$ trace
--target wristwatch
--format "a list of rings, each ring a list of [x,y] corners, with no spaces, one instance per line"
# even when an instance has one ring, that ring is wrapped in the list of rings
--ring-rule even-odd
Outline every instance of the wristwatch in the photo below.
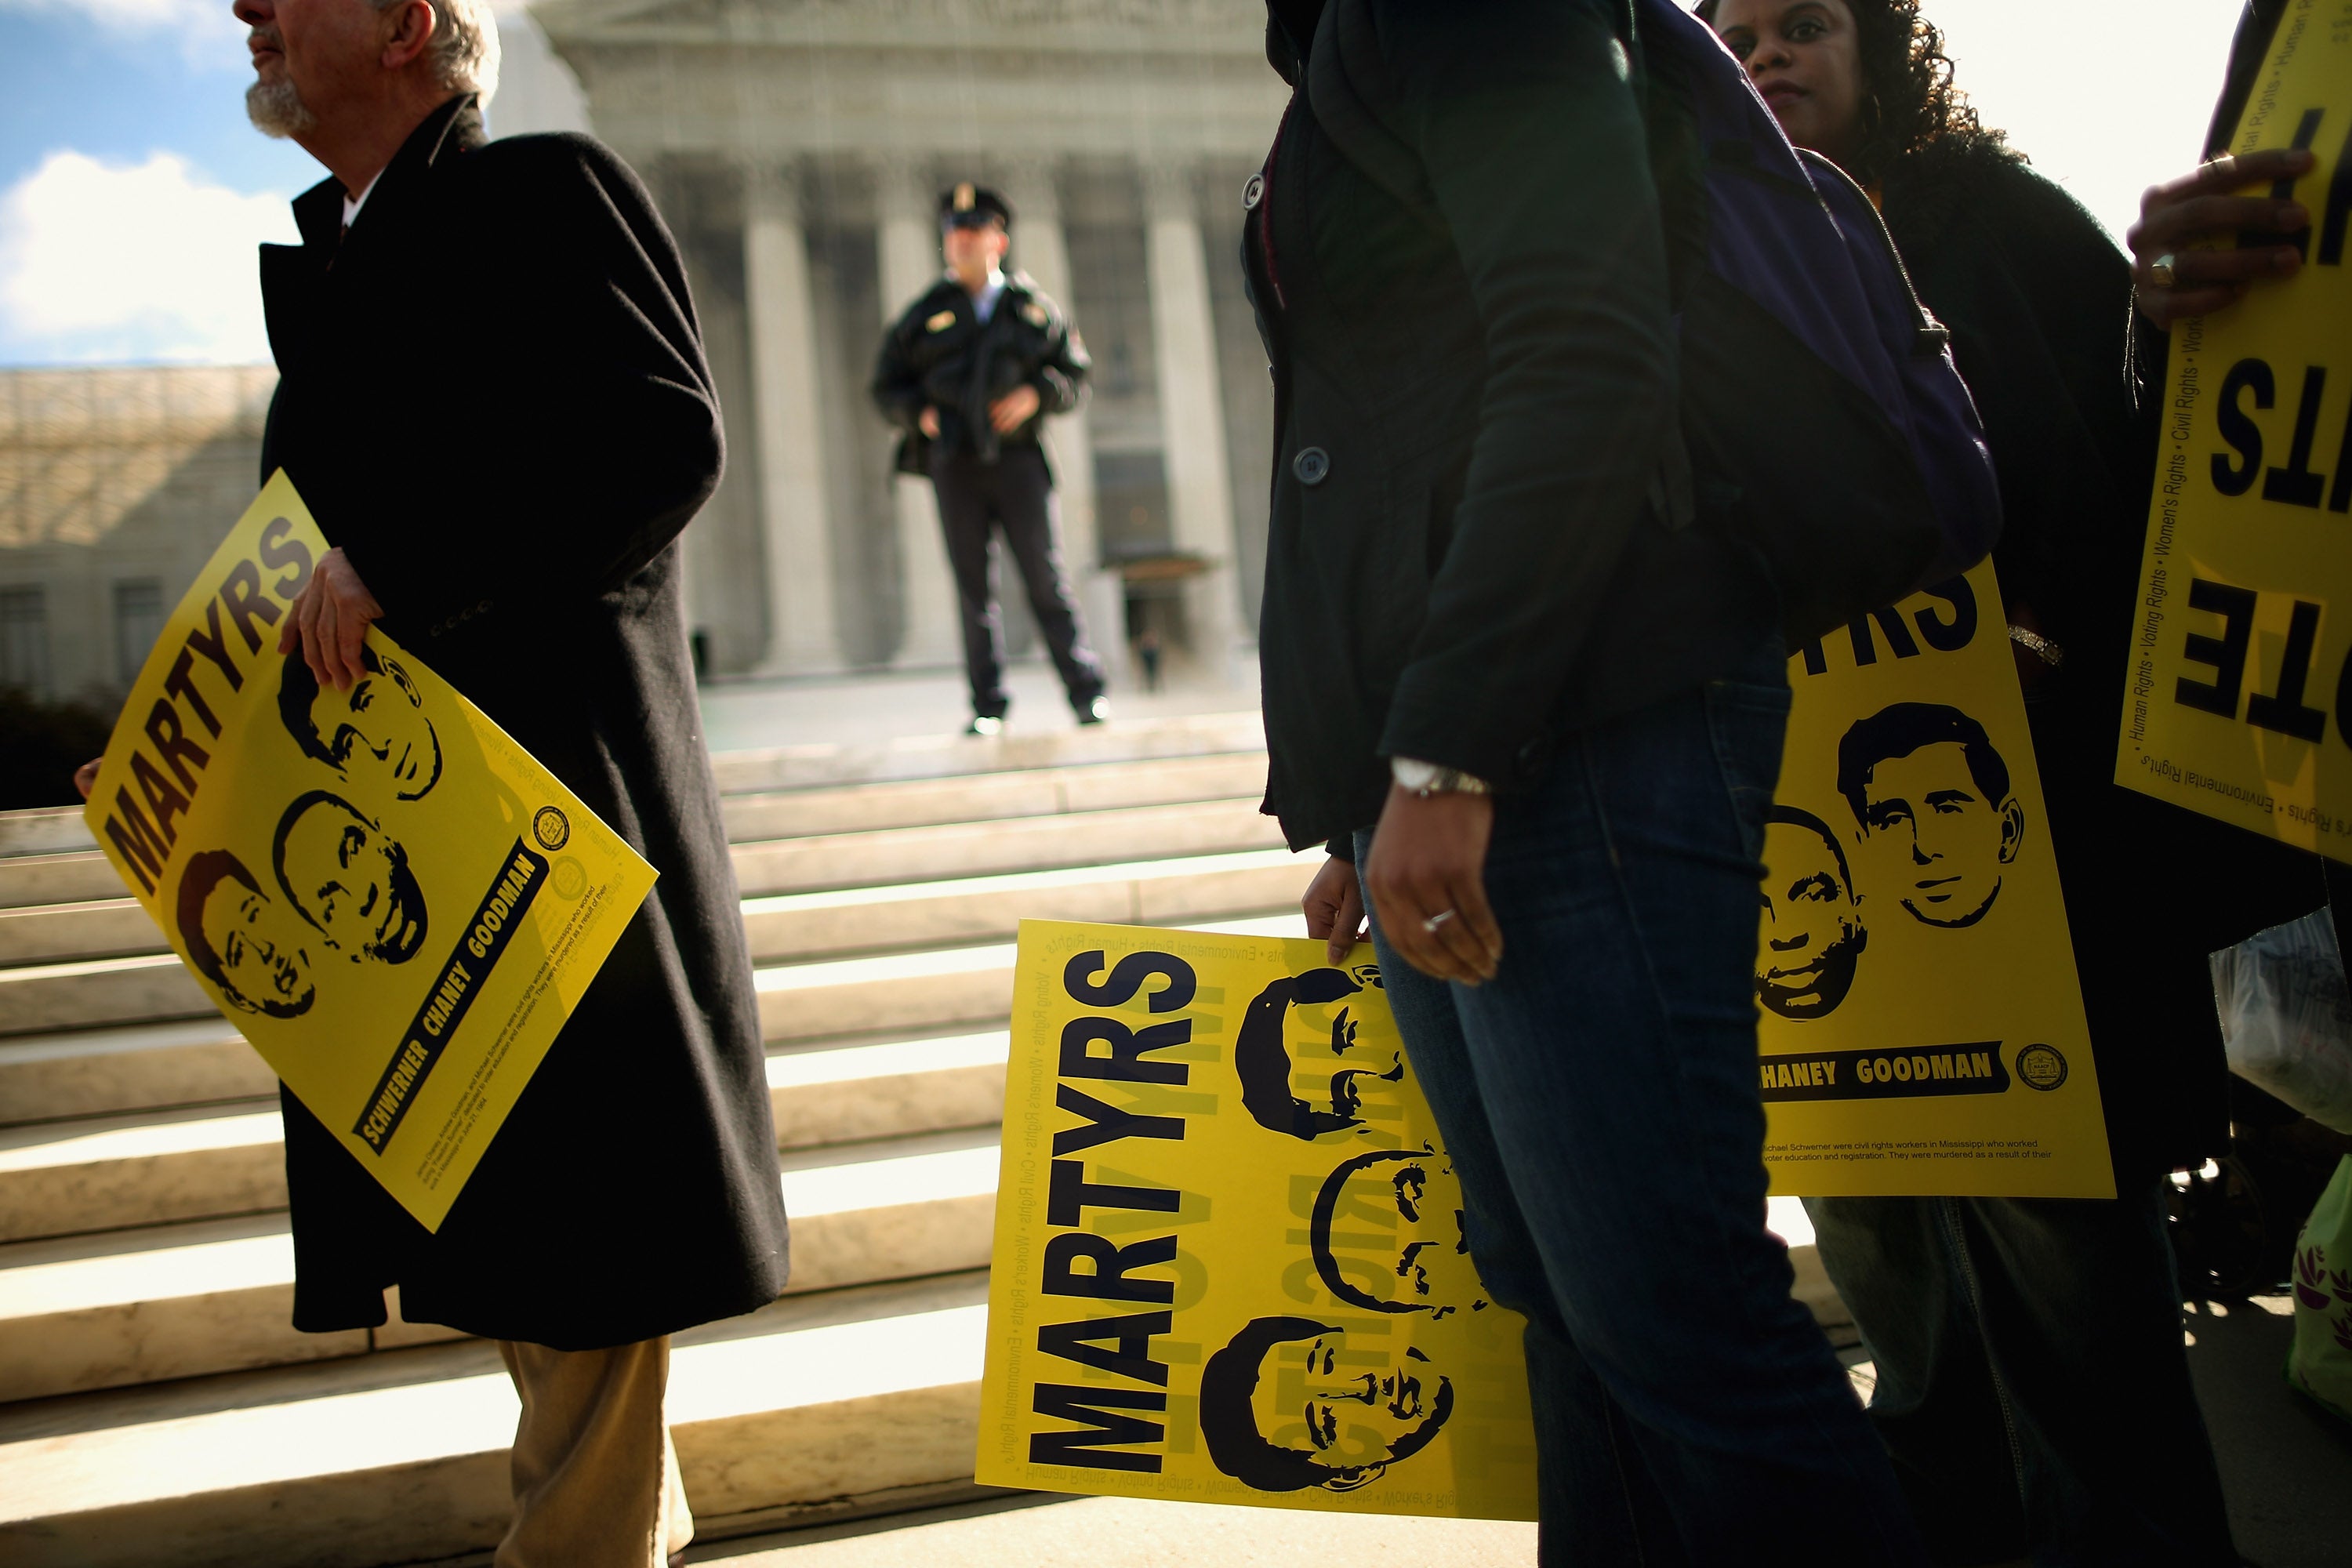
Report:
[[[1424,799],[1438,794],[1486,795],[1491,793],[1490,786],[1486,781],[1460,770],[1411,758],[1391,757],[1391,776],[1397,785]]]

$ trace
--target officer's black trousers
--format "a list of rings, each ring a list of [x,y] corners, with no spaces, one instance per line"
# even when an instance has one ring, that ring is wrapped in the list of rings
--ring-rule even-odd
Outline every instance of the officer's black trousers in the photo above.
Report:
[[[991,574],[991,532],[1001,528],[1023,577],[1028,599],[1074,708],[1080,708],[1103,692],[1103,669],[1086,638],[1061,554],[1057,504],[1043,453],[1034,443],[1006,444],[996,463],[984,463],[969,450],[931,448],[930,467],[947,551],[956,582],[973,709],[978,716],[1003,717],[1010,701],[1003,685],[1004,649],[1003,621]]]

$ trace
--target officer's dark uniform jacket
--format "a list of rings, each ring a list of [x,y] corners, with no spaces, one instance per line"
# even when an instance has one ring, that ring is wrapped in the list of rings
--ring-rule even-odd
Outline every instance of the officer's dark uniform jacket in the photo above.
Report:
[[[979,321],[971,296],[953,278],[943,278],[906,310],[886,335],[872,383],[871,393],[882,414],[904,432],[896,457],[899,472],[928,474],[930,442],[919,428],[919,415],[927,405],[940,410],[940,444],[951,451],[964,445],[992,461],[1004,446],[1036,445],[1044,418],[1077,408],[1091,360],[1057,306],[1024,273],[1009,272],[988,322]],[[999,435],[987,417],[989,404],[1025,383],[1040,396],[1038,413],[1011,434]]]
[[[1389,784],[1385,758],[1401,754],[1466,770],[1507,791],[1529,785],[1560,737],[1719,676],[1767,641],[1778,624],[1777,596],[1752,551],[1698,524],[1671,531],[1646,502],[1675,401],[1666,256],[1639,111],[1617,60],[1603,0],[1502,0],[1471,8],[1430,0],[1281,0],[1269,28],[1269,58],[1297,89],[1265,169],[1245,195],[1244,265],[1275,374],[1277,438],[1260,645],[1271,770],[1266,802],[1294,847],[1342,837],[1376,820]],[[1440,228],[1344,157],[1326,125],[1366,128],[1411,150]]]

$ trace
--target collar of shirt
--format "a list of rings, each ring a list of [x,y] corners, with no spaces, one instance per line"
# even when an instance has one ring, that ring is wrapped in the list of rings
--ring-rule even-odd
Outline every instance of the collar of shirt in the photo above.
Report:
[[[347,233],[382,176],[381,169],[368,183],[355,198],[347,195],[342,201],[342,226]]]
[[[1005,279],[1001,270],[992,269],[984,287],[973,300],[974,312],[977,320],[983,324],[988,323],[1005,286]]]

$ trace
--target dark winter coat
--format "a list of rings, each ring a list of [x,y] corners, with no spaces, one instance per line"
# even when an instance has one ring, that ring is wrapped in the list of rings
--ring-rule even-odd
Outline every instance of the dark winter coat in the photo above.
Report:
[[[2227,1148],[2227,1081],[2206,953],[2319,906],[2325,897],[2311,857],[2113,784],[2158,433],[2156,401],[2137,398],[2126,359],[2133,309],[2128,263],[2090,215],[2064,192],[1993,143],[1952,140],[1906,158],[1884,182],[1883,213],[1923,302],[1952,331],[1951,348],[1983,418],[2007,521],[1993,560],[2014,619],[2036,621],[2064,663],[2032,671],[2027,704],[2119,1177],[2133,1181]],[[2155,357],[2139,370],[2160,385],[2165,342],[2141,323],[2139,350]]]
[[[940,444],[949,450],[969,449],[992,462],[1004,445],[1036,445],[1044,418],[1077,408],[1091,363],[1082,342],[1059,309],[1024,273],[1009,273],[988,321],[979,321],[972,297],[952,278],[943,278],[908,308],[884,335],[870,390],[879,410],[902,434],[895,465],[901,473],[927,475],[931,440],[921,433],[919,421],[926,405],[939,409]],[[1038,412],[1012,433],[996,433],[988,416],[989,404],[1025,383],[1039,394]]]
[[[779,1295],[787,1279],[787,1238],[752,977],[681,623],[677,537],[715,486],[722,462],[719,417],[677,248],[638,180],[609,150],[583,136],[527,136],[488,144],[470,94],[428,116],[384,172],[340,246],[341,187],[330,179],[296,200],[300,247],[263,247],[262,279],[272,349],[281,373],[264,441],[263,474],[282,467],[385,611],[381,625],[482,709],[647,858],[660,879],[559,1036],[437,1234],[427,1234],[289,1094],[283,1098],[297,1268],[296,1327],[320,1332],[383,1322],[383,1288],[398,1283],[405,1317],[570,1350],[633,1342],[753,1310]]]
[[[1750,551],[1702,525],[1671,531],[1647,500],[1675,406],[1665,247],[1643,125],[1602,0],[1498,0],[1472,7],[1430,0],[1349,0],[1346,5],[1276,6],[1268,54],[1298,88],[1251,199],[1244,260],[1275,375],[1276,444],[1260,647],[1271,768],[1266,801],[1294,847],[1335,839],[1375,821],[1389,786],[1386,758],[1402,755],[1461,768],[1508,791],[1532,784],[1561,735],[1701,684],[1761,647],[1778,626],[1777,596]],[[1411,150],[1442,222],[1432,225],[1342,154],[1320,117],[1342,110]]]

